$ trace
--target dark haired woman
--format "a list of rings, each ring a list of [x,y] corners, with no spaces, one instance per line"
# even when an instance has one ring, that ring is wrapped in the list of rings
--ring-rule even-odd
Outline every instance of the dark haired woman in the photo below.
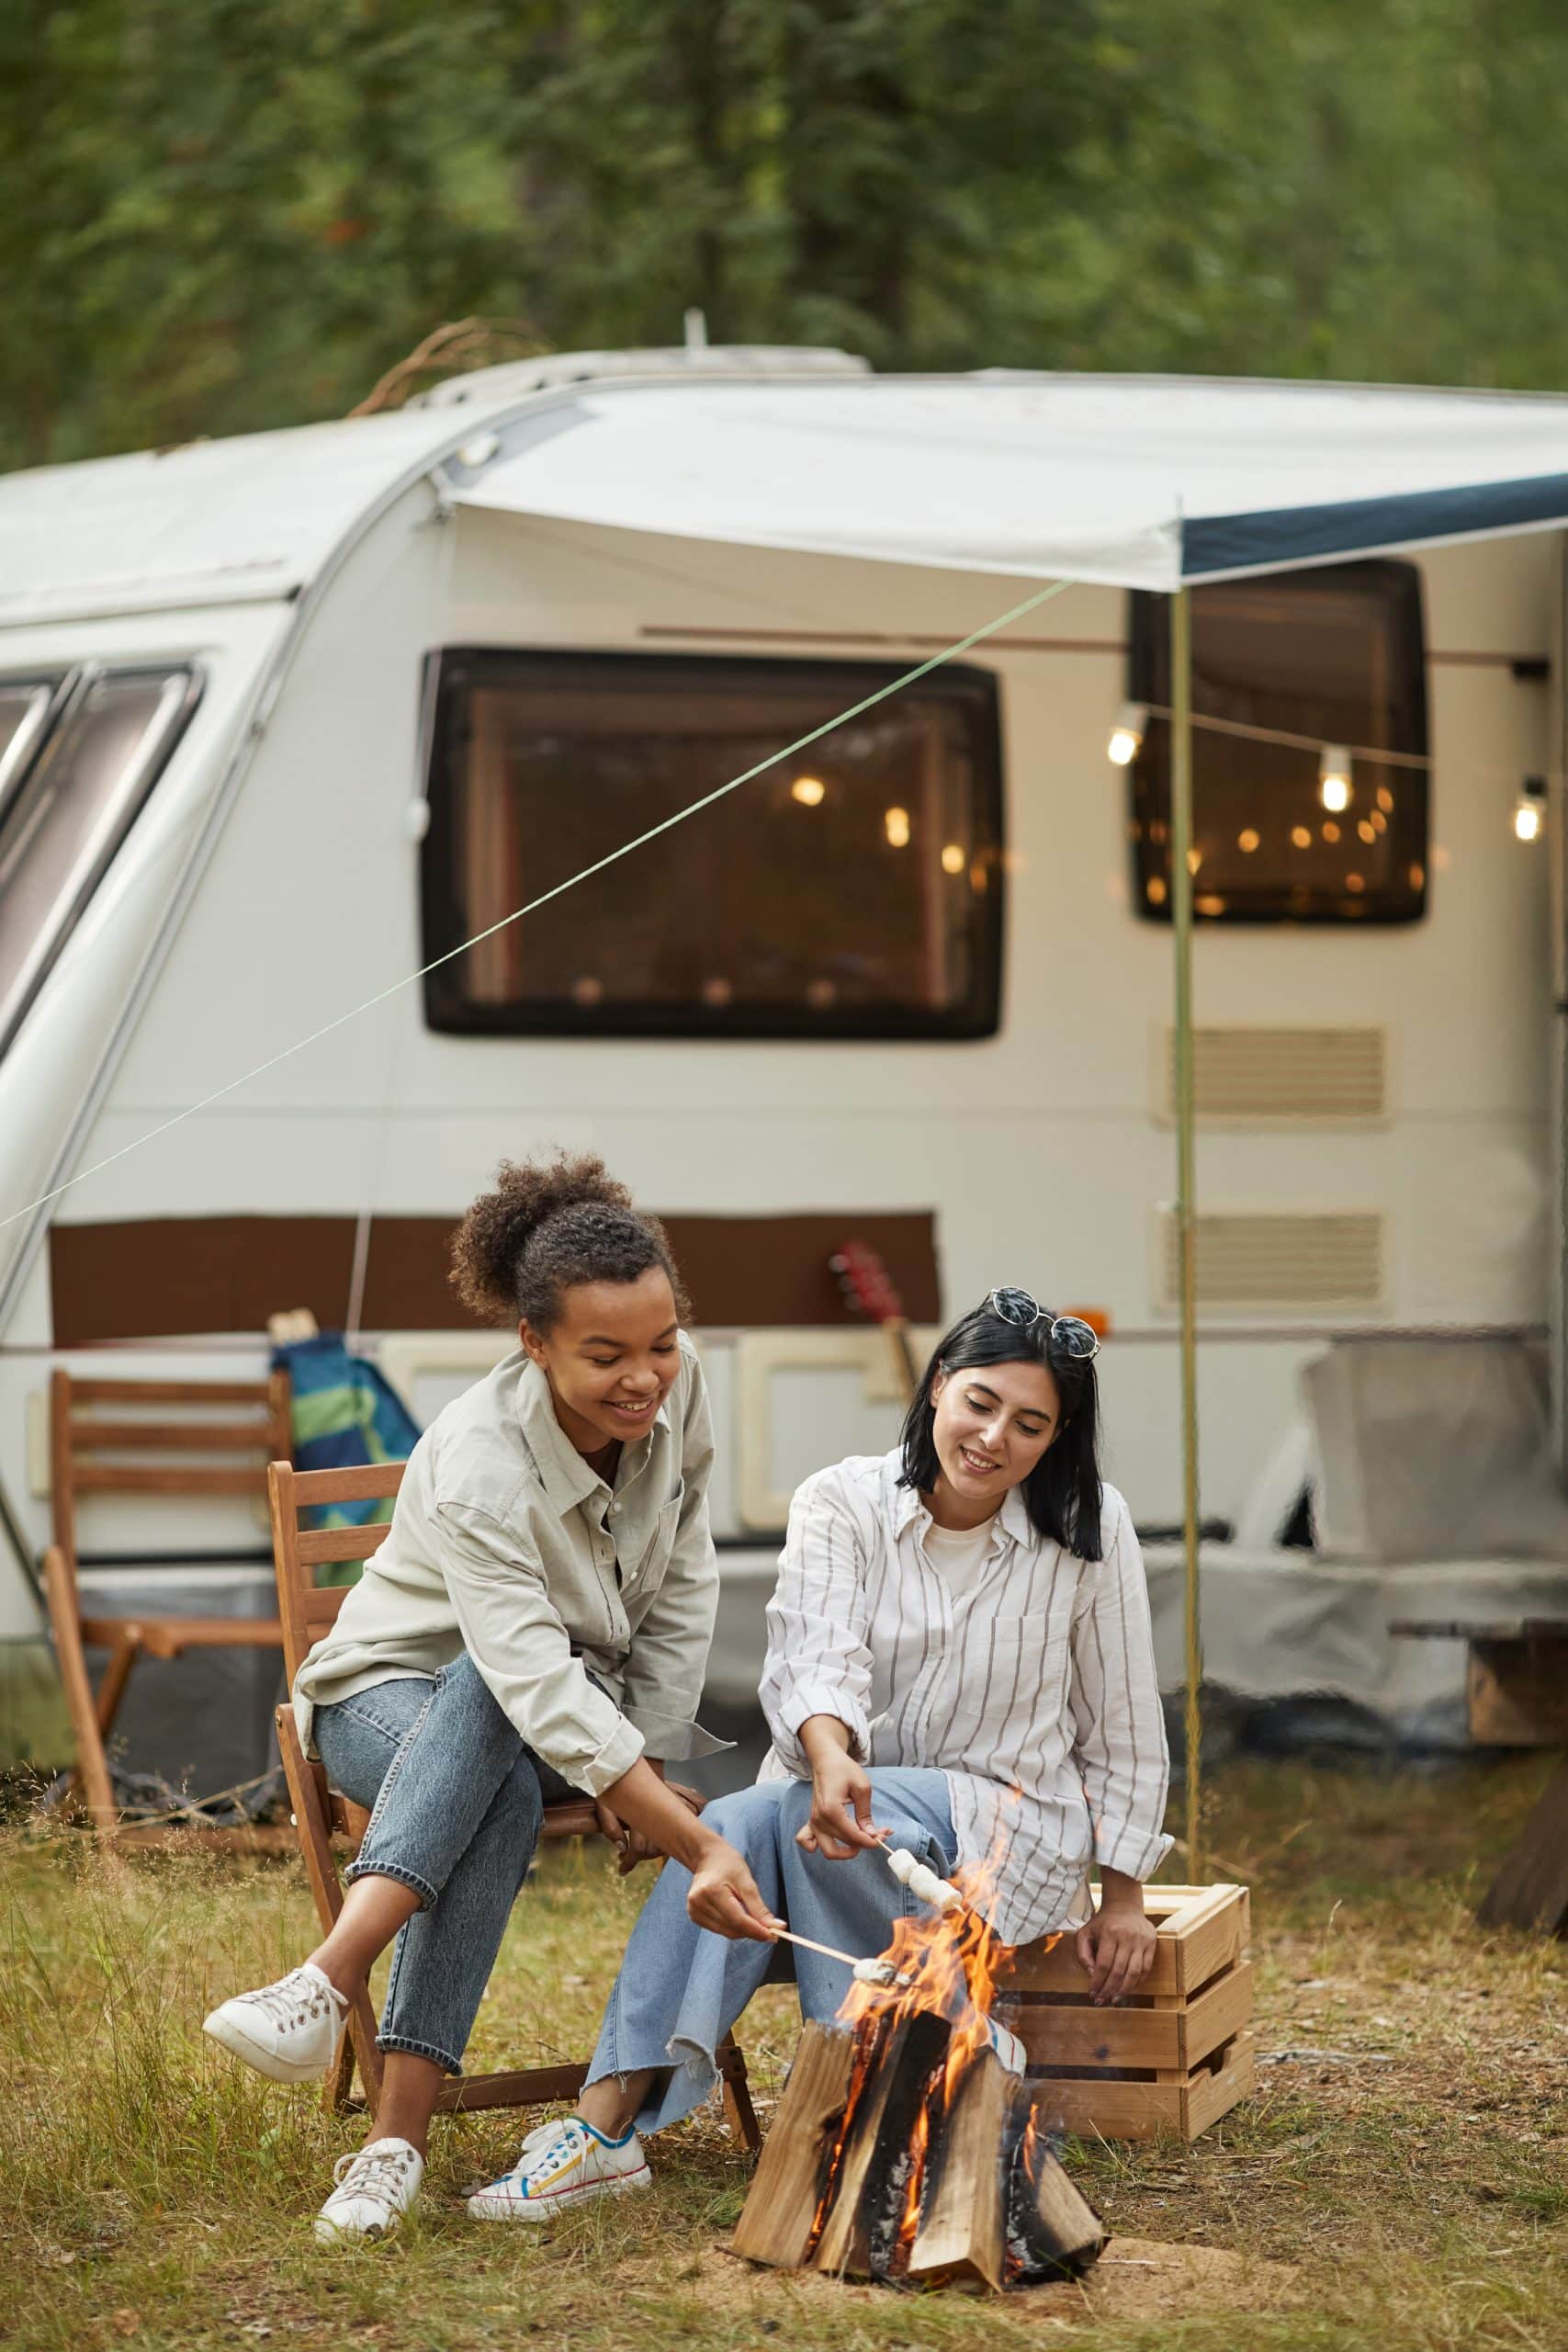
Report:
[[[683,1300],[665,1235],[594,1159],[559,1157],[545,1164],[503,1165],[496,1189],[473,1204],[456,1237],[453,1280],[465,1303],[490,1321],[517,1317],[521,1347],[440,1415],[412,1453],[387,1538],[296,1677],[295,1703],[303,1736],[341,1791],[372,1813],[340,1917],[322,1944],[278,1984],[225,2001],[206,2021],[208,2033],[274,2080],[305,2080],[329,2070],[350,2003],[383,1949],[397,1937],[379,2041],[387,2059],[379,2114],[365,2150],[339,2165],[339,2183],[315,2224],[322,2239],[388,2233],[417,2196],[431,2115],[445,2077],[455,2075],[537,1839],[543,1803],[586,1791],[621,1851],[623,1871],[654,1851],[679,1858],[694,1919],[721,1936],[768,1938],[770,1920],[747,1864],[664,1783],[663,1765],[716,1746],[694,1722],[711,1637],[717,1581],[705,1504],[713,1442],[702,1374],[680,1324]],[[577,2126],[579,2170],[607,2188],[638,2187],[649,2177],[635,2136]]]
[[[797,1933],[863,1957],[885,1951],[896,1918],[919,1907],[888,1869],[882,1845],[908,1848],[938,1871],[992,1863],[991,1922],[1012,1945],[1073,1924],[1096,2001],[1115,2000],[1144,1980],[1155,1951],[1140,1887],[1164,1857],[1168,1757],[1141,1557],[1125,1503],[1099,1476],[1094,1332],[1076,1317],[1051,1317],[1024,1292],[1006,1288],[964,1317],[939,1345],[892,1454],[849,1459],[809,1478],[795,1496],[774,1599],[761,1697],[774,1745],[757,1785],[710,1805],[707,1817],[745,1854],[766,1902]],[[604,2138],[660,2128],[689,2110],[716,2078],[715,2050],[778,1955],[701,1934],[689,1911],[684,1871],[668,1865],[633,1930],[578,2115]],[[533,2219],[556,2198],[603,2193],[581,2164],[546,2148],[488,2195],[491,2209]],[[799,1949],[792,1953],[804,2015],[831,2017],[852,1981],[844,1964]],[[1092,1913],[1086,1886],[1090,1861],[1099,1863],[1102,1900]]]

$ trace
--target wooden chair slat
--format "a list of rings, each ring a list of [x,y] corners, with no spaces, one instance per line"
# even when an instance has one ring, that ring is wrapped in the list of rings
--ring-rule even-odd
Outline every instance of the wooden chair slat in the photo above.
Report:
[[[73,1402],[85,1405],[115,1403],[141,1406],[186,1405],[216,1407],[250,1405],[264,1414],[271,1403],[270,1384],[260,1382],[245,1383],[110,1378],[76,1378],[67,1375]]]
[[[243,1453],[254,1455],[270,1434],[265,1421],[251,1422],[141,1421],[113,1419],[73,1420],[69,1432],[73,1455],[99,1452]]]
[[[255,1469],[241,1465],[195,1464],[109,1464],[94,1461],[75,1464],[72,1481],[76,1493],[148,1493],[171,1495],[245,1496],[265,1493],[265,1469],[259,1463]]]
[[[368,1559],[380,1547],[389,1532],[386,1522],[359,1526],[346,1526],[300,1532],[297,1539],[297,1556],[301,1566],[313,1566],[317,1565]]]
[[[295,1510],[335,1503],[386,1499],[397,1496],[405,1465],[402,1462],[308,1472],[290,1471]]]
[[[120,1834],[105,1747],[131,1671],[142,1656],[172,1661],[190,1650],[274,1648],[284,1642],[280,1619],[175,1616],[140,1611],[134,1617],[83,1616],[77,1577],[77,1505],[87,1496],[123,1495],[243,1498],[265,1491],[266,1462],[290,1442],[290,1385],[287,1374],[276,1372],[259,1383],[73,1376],[57,1368],[50,1381],[50,1451],[54,1538],[45,1576],[51,1624],[76,1737],[77,1776],[96,1832],[111,1838]],[[95,1698],[83,1655],[87,1642],[111,1652]]]
[[[190,1648],[281,1646],[282,1631],[279,1620],[242,1618],[186,1619],[158,1617],[122,1619],[95,1617],[80,1620],[84,1640],[96,1646],[112,1646],[127,1633],[134,1633],[138,1645],[149,1655],[168,1658]]]

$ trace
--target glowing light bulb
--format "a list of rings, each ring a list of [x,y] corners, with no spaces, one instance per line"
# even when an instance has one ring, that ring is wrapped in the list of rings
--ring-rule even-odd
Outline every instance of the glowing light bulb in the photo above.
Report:
[[[1523,842],[1532,842],[1540,837],[1543,829],[1546,806],[1546,779],[1538,775],[1526,775],[1515,807],[1513,822],[1516,837]]]
[[[1122,704],[1112,727],[1108,744],[1108,757],[1112,763],[1122,767],[1130,764],[1143,743],[1148,715],[1147,705],[1129,701]]]
[[[812,808],[819,806],[826,796],[826,786],[821,779],[809,775],[795,778],[791,786],[791,796],[800,805]]]
[[[895,849],[908,846],[912,833],[908,812],[901,807],[895,806],[885,810],[884,824],[886,840]]]
[[[1325,745],[1321,754],[1319,775],[1319,797],[1324,808],[1334,813],[1342,812],[1348,807],[1352,795],[1351,759],[1348,750],[1341,745]]]
[[[967,861],[965,853],[961,845],[950,842],[943,847],[941,855],[941,862],[943,871],[951,876],[957,876],[964,871]]]

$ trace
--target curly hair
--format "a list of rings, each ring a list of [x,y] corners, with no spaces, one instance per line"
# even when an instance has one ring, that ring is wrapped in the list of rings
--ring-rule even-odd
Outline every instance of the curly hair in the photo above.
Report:
[[[488,1324],[524,1318],[539,1333],[548,1333],[560,1316],[564,1292],[577,1284],[594,1282],[632,1283],[652,1267],[661,1267],[670,1278],[679,1317],[687,1320],[690,1311],[664,1229],[657,1219],[636,1209],[627,1188],[609,1176],[602,1159],[558,1150],[549,1157],[500,1164],[495,1187],[473,1202],[454,1236],[450,1281],[464,1305]]]

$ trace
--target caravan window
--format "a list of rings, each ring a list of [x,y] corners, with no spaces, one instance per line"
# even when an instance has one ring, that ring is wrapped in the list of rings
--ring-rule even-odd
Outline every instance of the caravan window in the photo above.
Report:
[[[63,679],[58,676],[0,680],[0,819],[19,785],[47,729]]]
[[[433,1028],[465,1033],[838,1037],[989,1035],[998,1024],[1001,909],[999,750],[996,682],[988,673],[945,669],[829,732],[650,843],[428,975],[425,1008]],[[423,878],[424,957],[438,957],[874,693],[899,673],[868,664],[635,655],[453,650],[440,658]]]
[[[1428,789],[1425,769],[1355,760],[1348,806],[1325,807],[1319,772],[1322,747],[1340,744],[1424,755],[1427,738],[1420,578],[1414,564],[1371,560],[1192,590],[1193,710],[1307,738],[1304,749],[1200,729],[1193,729],[1194,911],[1203,920],[1390,922],[1413,922],[1426,912]],[[1152,717],[1131,775],[1135,904],[1150,919],[1169,919],[1169,726]],[[1168,600],[1141,594],[1134,598],[1130,694],[1135,701],[1169,706]]]
[[[197,697],[195,674],[185,667],[77,672],[39,754],[18,770],[7,797],[0,802],[0,1050],[4,1049],[136,816]],[[0,689],[0,695],[37,695],[36,681]],[[28,718],[22,718],[12,739],[17,741]],[[27,716],[37,720],[37,705],[29,702]]]

